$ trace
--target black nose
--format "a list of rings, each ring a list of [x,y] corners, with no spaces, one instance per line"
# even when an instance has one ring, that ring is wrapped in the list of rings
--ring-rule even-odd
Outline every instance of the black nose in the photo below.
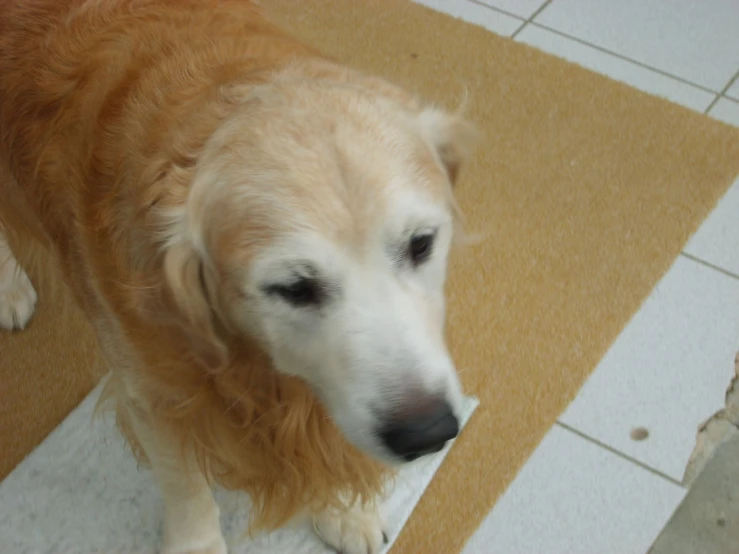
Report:
[[[406,461],[411,461],[428,454],[439,452],[448,441],[456,437],[459,432],[459,423],[446,402],[440,401],[432,404],[431,409],[424,410],[422,414],[396,419],[381,428],[379,436],[387,448]]]

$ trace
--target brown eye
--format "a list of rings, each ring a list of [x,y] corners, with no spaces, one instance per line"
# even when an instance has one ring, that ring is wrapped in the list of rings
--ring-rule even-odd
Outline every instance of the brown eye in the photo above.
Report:
[[[289,284],[273,284],[266,288],[267,293],[279,297],[286,302],[297,307],[315,306],[320,305],[325,298],[325,289],[317,279],[307,278],[301,278]]]
[[[434,233],[429,233],[425,234],[417,235],[411,238],[409,246],[409,255],[412,262],[416,266],[421,264],[427,260],[431,256],[435,237]]]

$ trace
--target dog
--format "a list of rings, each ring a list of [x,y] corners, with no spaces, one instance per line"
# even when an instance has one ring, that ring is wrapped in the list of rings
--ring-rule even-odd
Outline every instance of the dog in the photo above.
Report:
[[[247,492],[254,502],[253,528],[275,529],[300,514],[309,514],[321,539],[346,554],[377,553],[387,540],[376,504],[397,466],[439,450],[458,434],[462,392],[444,337],[446,262],[459,217],[452,188],[473,147],[476,132],[461,114],[426,105],[394,84],[341,65],[281,31],[246,0],[0,0],[0,326],[9,331],[26,327],[38,301],[33,284],[18,261],[40,243],[64,275],[64,281],[93,328],[110,371],[103,397],[115,407],[117,422],[135,453],[155,473],[164,497],[163,549],[166,553],[226,553],[211,484]]]

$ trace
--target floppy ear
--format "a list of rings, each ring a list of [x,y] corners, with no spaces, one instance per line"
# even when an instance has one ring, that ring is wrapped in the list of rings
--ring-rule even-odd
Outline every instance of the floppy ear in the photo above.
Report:
[[[212,370],[216,370],[227,363],[228,350],[225,341],[217,334],[215,316],[208,288],[208,275],[203,261],[190,243],[182,241],[168,247],[164,256],[163,268],[165,289],[168,304],[175,309],[177,322],[190,342],[189,346],[203,365]]]
[[[461,167],[471,156],[473,150],[479,139],[479,132],[458,114],[451,114],[435,108],[425,108],[418,116],[422,135],[436,155],[439,161],[444,168],[451,183],[456,183]]]

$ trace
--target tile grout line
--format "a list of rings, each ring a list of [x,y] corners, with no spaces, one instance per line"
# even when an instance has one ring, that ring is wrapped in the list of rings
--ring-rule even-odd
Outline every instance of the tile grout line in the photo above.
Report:
[[[462,0],[470,3],[475,4],[479,6],[495,12],[501,13],[502,14],[516,19],[523,22],[525,20],[520,16],[512,13],[497,7],[492,6],[487,4],[480,0]]]
[[[528,24],[553,33],[562,37],[592,48],[601,52],[615,57],[619,59],[633,64],[663,76],[708,93],[715,95],[720,94],[717,91],[690,81],[639,61],[629,58],[623,55],[591,43],[555,29],[531,20]]]
[[[739,69],[714,99],[705,110],[703,113],[708,114],[718,102],[722,98],[731,100],[731,97],[725,95],[732,86],[739,78]]]
[[[695,256],[686,252],[681,252],[680,255],[694,262],[716,271],[724,275],[734,279],[739,279],[739,275]]]
[[[722,97],[723,96],[719,93],[714,96],[714,97],[708,105],[703,111],[702,113],[706,115],[708,115],[711,109],[713,109],[718,102]]]
[[[727,95],[728,91],[735,83],[739,82],[739,68],[737,71],[724,88],[721,92],[722,96],[728,99],[732,99],[733,98]]]
[[[619,451],[612,447],[558,420],[555,423],[555,424],[589,442],[614,454],[622,459],[634,464],[651,473],[678,486],[684,490],[688,490],[681,482],[666,474],[624,453]]]
[[[524,20],[519,16],[477,0],[463,0],[523,22],[508,38],[513,40],[527,25],[532,25],[601,52],[630,63],[681,83],[714,95],[714,99],[704,113],[706,113],[720,97],[732,99],[724,94],[739,77],[739,72],[729,81],[729,85],[723,88],[720,92],[657,68],[586,41],[535,21],[533,20],[554,0],[547,0],[530,16]]]
[[[512,40],[514,40],[520,32],[540,14],[553,0],[546,0],[543,4],[530,15],[523,23],[509,38]]]

